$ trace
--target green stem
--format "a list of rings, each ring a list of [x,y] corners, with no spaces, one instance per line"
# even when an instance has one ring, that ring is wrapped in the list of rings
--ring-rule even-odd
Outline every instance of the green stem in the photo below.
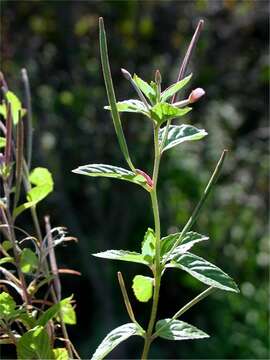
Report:
[[[153,300],[150,318],[146,333],[145,338],[144,346],[142,354],[142,359],[147,359],[148,354],[152,340],[152,334],[156,319],[157,311],[158,307],[159,297],[161,278],[160,250],[160,224],[159,209],[157,195],[157,185],[158,175],[160,160],[160,155],[158,139],[158,134],[159,128],[158,126],[154,128],[155,162],[154,160],[153,181],[153,188],[150,193],[151,199],[154,218],[155,227],[156,245],[155,264],[154,271],[154,291]]]

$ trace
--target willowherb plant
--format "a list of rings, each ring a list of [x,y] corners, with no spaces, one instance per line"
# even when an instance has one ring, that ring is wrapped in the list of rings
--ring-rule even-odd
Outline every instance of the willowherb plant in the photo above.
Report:
[[[109,333],[95,351],[92,359],[97,360],[102,359],[121,342],[134,335],[144,337],[144,346],[141,358],[147,359],[151,343],[158,337],[171,340],[199,339],[210,337],[205,332],[179,319],[181,315],[216,289],[234,292],[239,292],[238,288],[234,281],[219,268],[190,251],[195,244],[207,240],[209,238],[191,230],[200,210],[219,175],[226,153],[225,149],[222,154],[198,204],[195,208],[190,218],[180,232],[162,237],[161,232],[157,191],[160,162],[163,153],[167,150],[186,141],[192,141],[204,138],[208,134],[205,130],[189,125],[171,125],[171,121],[176,118],[181,117],[192,110],[188,105],[196,102],[205,92],[200,87],[192,91],[187,99],[177,101],[177,94],[191,79],[192,75],[184,77],[190,57],[203,25],[203,20],[199,22],[180,69],[177,81],[162,92],[161,87],[161,73],[156,70],[155,81],[147,83],[135,74],[133,76],[126,70],[122,69],[123,75],[132,85],[140,100],[133,99],[116,102],[109,63],[103,18],[99,18],[101,61],[109,104],[104,108],[110,111],[121,150],[130,169],[125,169],[111,165],[93,164],[78,167],[73,172],[84,175],[96,177],[106,177],[129,181],[141,186],[149,193],[152,205],[154,221],[154,230],[148,227],[141,245],[141,252],[122,250],[110,250],[94,254],[94,256],[109,259],[140,263],[148,267],[151,272],[151,276],[136,275],[133,280],[132,288],[137,299],[142,302],[146,302],[152,299],[152,308],[148,325],[145,330],[136,319],[127,292],[121,272],[117,273],[126,308],[131,322],[118,327]],[[176,268],[184,271],[209,287],[169,318],[157,320],[157,314],[161,282],[164,272],[172,268]],[[135,167],[131,159],[123,131],[119,114],[121,112],[130,112],[143,114],[153,123],[154,157],[153,172],[151,176],[143,171]]]
[[[65,242],[76,239],[68,236],[65,228],[61,227],[51,228],[50,219],[46,215],[44,219],[45,231],[43,231],[43,222],[40,222],[37,211],[37,205],[53,191],[53,179],[51,174],[46,168],[38,167],[31,169],[32,139],[32,118],[30,88],[26,70],[22,69],[22,77],[26,95],[26,109],[22,108],[22,103],[14,93],[8,90],[7,85],[2,74],[0,80],[3,100],[0,106],[0,191],[0,232],[1,236],[0,247],[1,258],[0,263],[0,343],[15,346],[18,359],[57,359],[80,358],[69,338],[66,325],[76,325],[76,315],[73,305],[72,296],[62,299],[61,283],[59,274],[64,273],[80,274],[70,269],[58,269],[55,251],[55,247]],[[30,210],[32,221],[28,221],[26,229],[18,219],[26,209]]]

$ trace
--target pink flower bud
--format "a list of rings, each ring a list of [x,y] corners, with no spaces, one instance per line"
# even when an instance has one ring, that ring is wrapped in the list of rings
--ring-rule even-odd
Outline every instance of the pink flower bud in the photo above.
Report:
[[[191,92],[189,96],[189,103],[193,103],[197,101],[203,96],[205,95],[205,91],[201,88],[197,88]]]

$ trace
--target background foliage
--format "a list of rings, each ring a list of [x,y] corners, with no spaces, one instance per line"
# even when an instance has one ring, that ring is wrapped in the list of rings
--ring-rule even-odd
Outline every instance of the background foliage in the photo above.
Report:
[[[197,251],[198,255],[208,254],[208,258],[226,271],[237,280],[241,290],[241,295],[217,293],[188,312],[183,318],[213,336],[208,340],[176,343],[157,340],[150,353],[153,358],[225,358],[263,359],[268,357],[268,289],[269,241],[267,234],[267,222],[269,171],[267,120],[267,108],[269,69],[267,51],[269,11],[269,1],[200,0],[194,1],[169,1],[1,1],[1,66],[11,89],[21,97],[20,68],[27,67],[31,81],[35,126],[34,163],[50,168],[56,182],[56,191],[39,211],[44,214],[50,213],[53,223],[67,225],[71,233],[79,238],[80,242],[57,251],[61,264],[82,271],[82,277],[63,280],[66,296],[73,292],[77,301],[78,325],[71,335],[83,358],[88,357],[109,330],[127,321],[116,274],[117,270],[122,270],[137,313],[141,313],[141,322],[148,322],[150,305],[138,304],[132,295],[131,280],[139,269],[138,265],[116,263],[91,257],[91,253],[113,248],[132,249],[137,250],[145,230],[152,222],[149,200],[142,190],[130,184],[116,182],[105,179],[94,180],[72,174],[71,170],[82,164],[100,162],[123,166],[124,161],[120,153],[109,113],[103,110],[106,99],[99,58],[97,21],[99,16],[104,16],[107,31],[112,69],[117,98],[122,99],[134,96],[134,92],[119,71],[122,66],[148,80],[154,77],[154,72],[158,67],[163,75],[163,87],[175,80],[179,64],[199,18],[205,18],[206,24],[189,69],[194,73],[192,88],[203,87],[207,94],[187,117],[190,123],[208,130],[209,135],[205,141],[184,145],[165,154],[162,164],[159,188],[161,203],[161,222],[163,235],[183,225],[188,218],[223,148],[230,150],[221,178],[194,229],[210,236],[210,242]],[[171,314],[202,289],[201,284],[176,270],[168,274],[161,290],[160,317],[166,317]],[[134,159],[139,168],[149,171],[152,154],[148,151],[151,141],[149,124],[136,115],[122,115],[124,127]],[[112,353],[111,358],[136,358],[142,347],[142,339],[131,338]]]

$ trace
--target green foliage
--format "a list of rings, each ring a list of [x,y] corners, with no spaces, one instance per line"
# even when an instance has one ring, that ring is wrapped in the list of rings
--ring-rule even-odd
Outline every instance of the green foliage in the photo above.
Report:
[[[104,359],[106,355],[107,355],[119,344],[127,339],[132,336],[137,335],[141,336],[142,335],[141,330],[136,324],[132,323],[127,323],[112,330],[104,339],[96,350],[92,357],[92,360],[100,360]]]
[[[0,265],[7,263],[14,263],[14,258],[12,257],[2,257],[4,258],[0,259]]]
[[[127,181],[132,182],[141,186],[145,188],[146,189],[148,189],[148,187],[146,179],[141,175],[125,169],[118,167],[110,165],[100,164],[91,164],[89,165],[81,166],[74,170],[73,171],[74,173],[95,177],[106,177],[118,179]]]
[[[5,95],[5,99],[6,101],[4,104],[0,105],[0,113],[6,120],[7,114],[7,107],[6,103],[9,103],[10,105],[11,112],[14,126],[15,125],[17,125],[19,121],[19,116],[23,117],[25,115],[26,111],[26,110],[22,108],[22,106],[21,102],[17,96],[12,92],[11,91],[7,91]]]
[[[130,99],[131,100],[120,101],[122,102],[117,102],[117,108],[118,112],[127,112],[140,113],[145,115],[148,116],[148,111],[146,107],[143,102],[138,100]],[[105,106],[104,108],[108,110],[111,110],[110,106]]]
[[[207,132],[203,129],[198,129],[194,126],[188,125],[182,124],[184,125],[170,125],[169,128],[167,137],[164,143],[163,151],[167,150],[182,143],[186,141],[190,141],[199,140],[203,138],[207,135]],[[159,143],[162,144],[165,133],[165,127],[163,127],[159,132]]]
[[[38,167],[31,172],[29,176],[29,181],[35,186],[27,192],[27,202],[21,205],[14,210],[14,215],[15,217],[22,213],[23,211],[36,205],[50,194],[53,190],[53,181],[51,173],[45,168]]]
[[[154,230],[150,228],[148,228],[145,234],[144,239],[141,245],[142,249],[141,250],[143,258],[147,261],[151,263],[152,263],[155,257],[156,247],[156,238]]]
[[[111,250],[93,255],[104,258],[149,264],[154,277],[139,275],[134,276],[132,286],[136,299],[141,302],[147,302],[153,297],[152,310],[146,333],[142,358],[147,358],[150,345],[153,339],[152,334],[156,318],[161,279],[165,270],[173,267],[180,268],[210,287],[191,301],[181,313],[187,310],[210,293],[214,287],[228,291],[238,292],[238,287],[230,277],[214,265],[188,252],[194,244],[209,239],[198,233],[189,231],[196,219],[212,187],[216,182],[226,154],[224,150],[197,206],[186,224],[180,233],[170,235],[160,240],[160,223],[157,193],[157,183],[162,151],[166,150],[186,141],[199,140],[207,135],[207,131],[188,125],[171,125],[171,120],[185,115],[192,109],[186,105],[197,101],[201,96],[186,99],[181,102],[169,104],[165,101],[174,95],[187,84],[191,77],[190,75],[174,84],[161,93],[161,76],[159,71],[156,72],[155,81],[148,84],[135,74],[132,78],[127,70],[121,69],[126,79],[130,81],[138,94],[140,101],[132,100],[126,100],[116,103],[110,72],[103,19],[100,17],[100,43],[102,66],[109,104],[104,108],[111,111],[116,132],[121,149],[132,171],[109,165],[96,164],[81,166],[72,172],[84,175],[110,177],[133,182],[142,186],[150,193],[155,225],[155,231],[150,228],[146,231],[142,245],[141,254],[122,250]],[[130,160],[118,112],[140,112],[153,120],[154,150],[154,161],[152,178],[141,170],[135,170]],[[208,335],[192,326],[176,319],[180,315],[176,313],[173,318],[159,321],[155,326],[160,337],[173,340],[194,339],[208,337]],[[130,329],[130,323],[114,330],[105,338],[94,354],[93,359],[101,359],[118,344],[133,334]],[[133,322],[132,331],[136,331],[138,324],[135,318],[128,296],[123,279],[121,274],[119,280],[124,300],[129,316]],[[195,41],[194,37],[186,56],[189,57]],[[160,126],[166,121],[166,126],[160,130]],[[182,67],[186,64],[189,58],[185,58]],[[205,93],[201,88],[199,93]],[[200,22],[196,30],[199,31]],[[129,330],[124,329],[127,325]],[[184,73],[184,68],[180,70]]]
[[[15,313],[16,304],[12,297],[6,292],[2,292],[0,295],[0,318],[7,318],[13,315],[14,311]]]
[[[4,100],[0,108],[0,114],[7,121],[1,121],[0,131],[6,137],[0,137],[0,149],[5,148],[0,160],[1,164],[0,178],[2,199],[1,204],[0,247],[1,257],[0,261],[1,269],[1,286],[6,290],[0,293],[0,321],[1,325],[0,338],[0,344],[12,344],[16,350],[18,359],[67,359],[72,358],[76,351],[70,341],[65,324],[76,324],[76,315],[71,302],[71,297],[56,303],[57,299],[61,299],[61,287],[54,250],[55,246],[67,240],[66,229],[59,227],[51,228],[49,216],[45,216],[41,227],[36,209],[37,204],[53,191],[53,181],[51,173],[45,168],[38,167],[31,171],[32,129],[31,94],[26,70],[22,68],[22,78],[26,94],[26,102],[30,110],[26,119],[20,120],[26,112],[17,96],[12,92],[7,90],[7,84],[1,72],[1,90]],[[31,218],[27,213],[23,222],[17,223],[16,216],[27,208],[31,208]],[[52,352],[52,346],[58,337],[64,339],[66,348],[59,348]],[[21,198],[26,195],[27,202],[20,204]],[[53,304],[50,308],[44,312],[45,304]]]
[[[174,84],[173,84],[166,89],[161,93],[161,101],[165,102],[167,100],[182,89],[190,80],[192,76],[192,74],[190,74],[190,75],[181,80]]]
[[[54,357],[55,360],[69,360],[69,358],[68,353],[66,348],[55,348],[57,349],[53,349],[53,353]]]
[[[193,109],[189,107],[179,108],[177,108],[177,107],[167,103],[156,103],[158,104],[154,105],[150,111],[150,113],[153,119],[156,120],[159,125],[160,125],[166,121],[171,120],[175,118],[184,116],[185,115]]]
[[[125,261],[132,262],[140,263],[142,264],[149,265],[149,263],[144,257],[142,254],[134,252],[122,250],[107,250],[107,251],[94,254],[92,255],[94,256],[108,259]]]
[[[180,245],[175,248],[173,252],[169,257],[168,259],[172,258],[176,255],[182,254],[184,253],[193,247],[196,243],[210,239],[208,237],[192,231],[193,232],[187,232],[182,241]],[[161,256],[166,257],[165,255],[168,254],[182,234],[180,233],[174,233],[176,234],[171,234],[161,239]]]
[[[0,137],[0,149],[5,147],[6,145],[6,139],[4,137]]]
[[[61,303],[61,317],[62,319],[65,324],[74,325],[76,324],[76,314],[72,305],[70,301],[71,298],[67,298],[69,299],[64,299],[63,303]]]
[[[20,266],[23,273],[30,273],[34,271],[38,266],[38,258],[34,252],[30,249],[28,248],[24,248],[21,253],[20,256]]]
[[[187,272],[194,277],[200,281],[206,284],[223,290],[235,292],[239,292],[238,288],[234,281],[225,273],[220,269],[214,265],[200,257],[191,253],[187,252],[181,255],[177,254],[171,257],[171,262],[165,267],[177,268],[181,269]]]
[[[153,278],[148,277],[140,275],[136,275],[133,280],[133,284],[132,287],[135,295],[137,299],[141,302],[147,302],[151,299],[153,291]]]
[[[17,354],[19,359],[53,359],[53,354],[50,343],[48,334],[43,326],[37,326],[27,332],[19,339],[17,347]]]
[[[156,331],[159,331],[158,335],[162,338],[169,340],[191,340],[196,339],[209,338],[209,335],[193,326],[185,322],[177,320],[171,319],[162,319],[164,320],[159,320],[156,324]]]
[[[55,317],[60,315],[63,320],[66,324],[70,324],[72,325],[76,324],[76,315],[74,310],[71,304],[72,296],[71,296],[67,298],[66,298],[55,304],[45,311],[39,318],[36,323],[37,325],[44,326],[48,323],[48,321]]]
[[[150,85],[135,74],[134,73],[133,79],[137,86],[153,105],[156,101],[156,92],[154,88]]]

